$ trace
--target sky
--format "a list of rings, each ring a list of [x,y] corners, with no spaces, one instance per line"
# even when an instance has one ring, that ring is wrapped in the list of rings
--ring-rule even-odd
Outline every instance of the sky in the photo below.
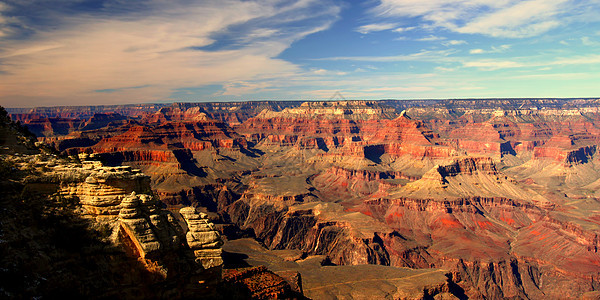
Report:
[[[353,1],[331,0],[242,0],[195,1],[191,0],[0,0],[0,106],[12,107],[213,101],[280,100],[328,100],[338,92],[346,99],[541,98],[600,97],[600,0],[464,0],[381,0]]]

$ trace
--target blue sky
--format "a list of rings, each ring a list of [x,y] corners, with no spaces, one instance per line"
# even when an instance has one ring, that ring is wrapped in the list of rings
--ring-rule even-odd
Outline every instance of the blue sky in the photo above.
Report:
[[[312,0],[219,1],[167,0],[130,1],[118,0],[0,0],[0,106],[15,107],[190,101],[267,100],[301,99],[305,100],[328,99],[338,90],[346,99],[400,99],[530,97],[600,97],[600,1],[537,0],[523,1],[499,0],[392,0],[370,1]]]

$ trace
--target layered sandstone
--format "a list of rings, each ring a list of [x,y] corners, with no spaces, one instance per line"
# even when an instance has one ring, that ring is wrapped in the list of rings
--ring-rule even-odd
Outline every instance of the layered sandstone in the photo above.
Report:
[[[209,222],[206,214],[197,212],[195,208],[191,207],[185,207],[180,210],[180,213],[185,221],[188,229],[186,236],[187,243],[190,249],[194,250],[194,254],[196,258],[196,262],[205,269],[220,268],[223,263],[221,256],[221,247],[223,243],[220,234],[216,230],[213,224]]]
[[[215,296],[221,277],[222,262],[220,249],[222,242],[219,234],[203,215],[197,214],[193,208],[181,210],[187,225],[183,228],[177,219],[171,212],[161,209],[150,187],[150,178],[139,171],[127,166],[121,167],[108,167],[97,161],[86,161],[86,156],[82,156],[83,164],[69,163],[42,155],[17,157],[15,162],[24,166],[31,162],[31,168],[42,169],[43,173],[32,173],[23,180],[25,190],[57,199],[65,203],[74,203],[77,217],[86,220],[90,230],[104,231],[103,242],[117,249],[106,253],[112,260],[137,267],[122,272],[133,272],[128,277],[131,286],[126,288],[123,298],[156,297],[188,298],[198,293]],[[152,294],[148,294],[147,285],[165,286]],[[109,296],[116,291],[109,289],[100,294]],[[115,268],[111,264],[104,268]],[[129,294],[136,290],[139,294]],[[187,235],[188,244],[184,244]],[[167,286],[179,286],[174,289]],[[110,269],[101,272],[112,272]]]
[[[409,119],[404,115],[397,117],[392,109],[377,105],[375,102],[363,101],[354,102],[307,102],[297,108],[288,108],[280,112],[264,111],[254,118],[250,119],[236,129],[247,137],[247,139],[264,147],[283,147],[292,146],[301,149],[317,149],[323,151],[328,156],[341,156],[348,155],[378,160],[383,153],[395,156],[409,155],[415,157],[448,157],[455,154],[455,150],[439,139],[439,135],[426,128],[421,122]]]
[[[592,159],[592,157],[596,152],[597,137],[589,134],[574,134],[570,135],[556,135],[551,138],[543,145],[534,148],[533,157],[538,159],[549,158],[566,165],[586,163],[587,161]]]

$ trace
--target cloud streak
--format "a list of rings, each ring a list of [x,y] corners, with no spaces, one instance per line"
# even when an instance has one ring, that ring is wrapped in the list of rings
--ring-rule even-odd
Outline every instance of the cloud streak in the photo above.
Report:
[[[423,50],[419,52],[410,54],[389,56],[345,56],[333,57],[318,59],[316,60],[321,60],[344,61],[344,60],[351,61],[378,62],[388,62],[411,61],[448,61],[448,56],[456,52],[454,51],[456,50],[449,49],[445,50],[439,50],[435,51],[429,50]]]
[[[7,106],[18,106],[32,99],[47,99],[43,105],[73,104],[73,98],[83,104],[165,101],[177,89],[229,82],[242,82],[249,79],[284,78],[302,72],[298,66],[276,57],[294,42],[312,33],[327,29],[338,16],[340,8],[325,1],[299,1],[290,6],[282,1],[269,1],[257,2],[228,0],[192,2],[186,1],[157,1],[146,2],[141,12],[118,2],[105,2],[105,9],[117,9],[119,13],[83,13],[72,15],[52,11],[53,18],[57,19],[55,27],[28,25],[35,30],[28,39],[0,37],[0,104]],[[224,85],[225,94],[239,94],[243,91],[265,89],[270,87],[239,84]],[[1,12],[11,8],[0,6]],[[109,95],[97,91],[112,91]]]
[[[493,60],[489,59],[485,60],[466,60],[461,64],[465,67],[469,67],[478,68],[484,70],[492,70],[516,68],[525,68],[542,67],[547,68],[551,66],[570,66],[587,65],[600,64],[600,55],[592,54],[590,55],[578,56],[563,58],[556,58],[552,60],[538,61],[533,61],[532,58],[524,58],[509,60]]]
[[[501,53],[506,51],[512,47],[509,45],[502,45],[498,47],[492,46],[490,50],[486,50],[478,48],[474,49],[472,49],[468,52],[471,54],[475,54],[494,53]]]
[[[361,26],[356,29],[356,31],[362,34],[367,34],[373,32],[388,30],[396,28],[399,25],[395,23],[376,23],[372,24],[369,24]]]
[[[371,11],[376,15],[386,17],[398,17],[421,18],[423,28],[431,27],[444,28],[458,33],[475,34],[481,34],[496,37],[521,38],[535,36],[567,23],[577,20],[576,16],[582,14],[581,9],[593,1],[555,0],[533,0],[521,1],[499,0],[465,0],[461,1],[447,0],[428,1],[410,0],[383,0]]]

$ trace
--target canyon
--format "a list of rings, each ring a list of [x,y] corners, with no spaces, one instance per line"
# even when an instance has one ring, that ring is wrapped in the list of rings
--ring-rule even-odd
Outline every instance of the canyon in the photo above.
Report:
[[[42,170],[21,183],[23,188],[70,201],[77,199],[77,213],[105,235],[100,241],[118,247],[114,261],[125,261],[118,270],[131,269],[152,279],[145,282],[129,275],[128,295],[144,297],[151,286],[161,286],[156,298],[306,297],[316,299],[366,298],[421,299],[593,299],[600,294],[600,189],[600,99],[472,99],[467,100],[289,101],[151,104],[91,107],[53,107],[29,109],[7,109],[11,116],[37,136],[37,143],[62,158],[30,154],[8,134],[4,134],[2,155],[14,165]],[[236,288],[219,289],[223,285]]]

